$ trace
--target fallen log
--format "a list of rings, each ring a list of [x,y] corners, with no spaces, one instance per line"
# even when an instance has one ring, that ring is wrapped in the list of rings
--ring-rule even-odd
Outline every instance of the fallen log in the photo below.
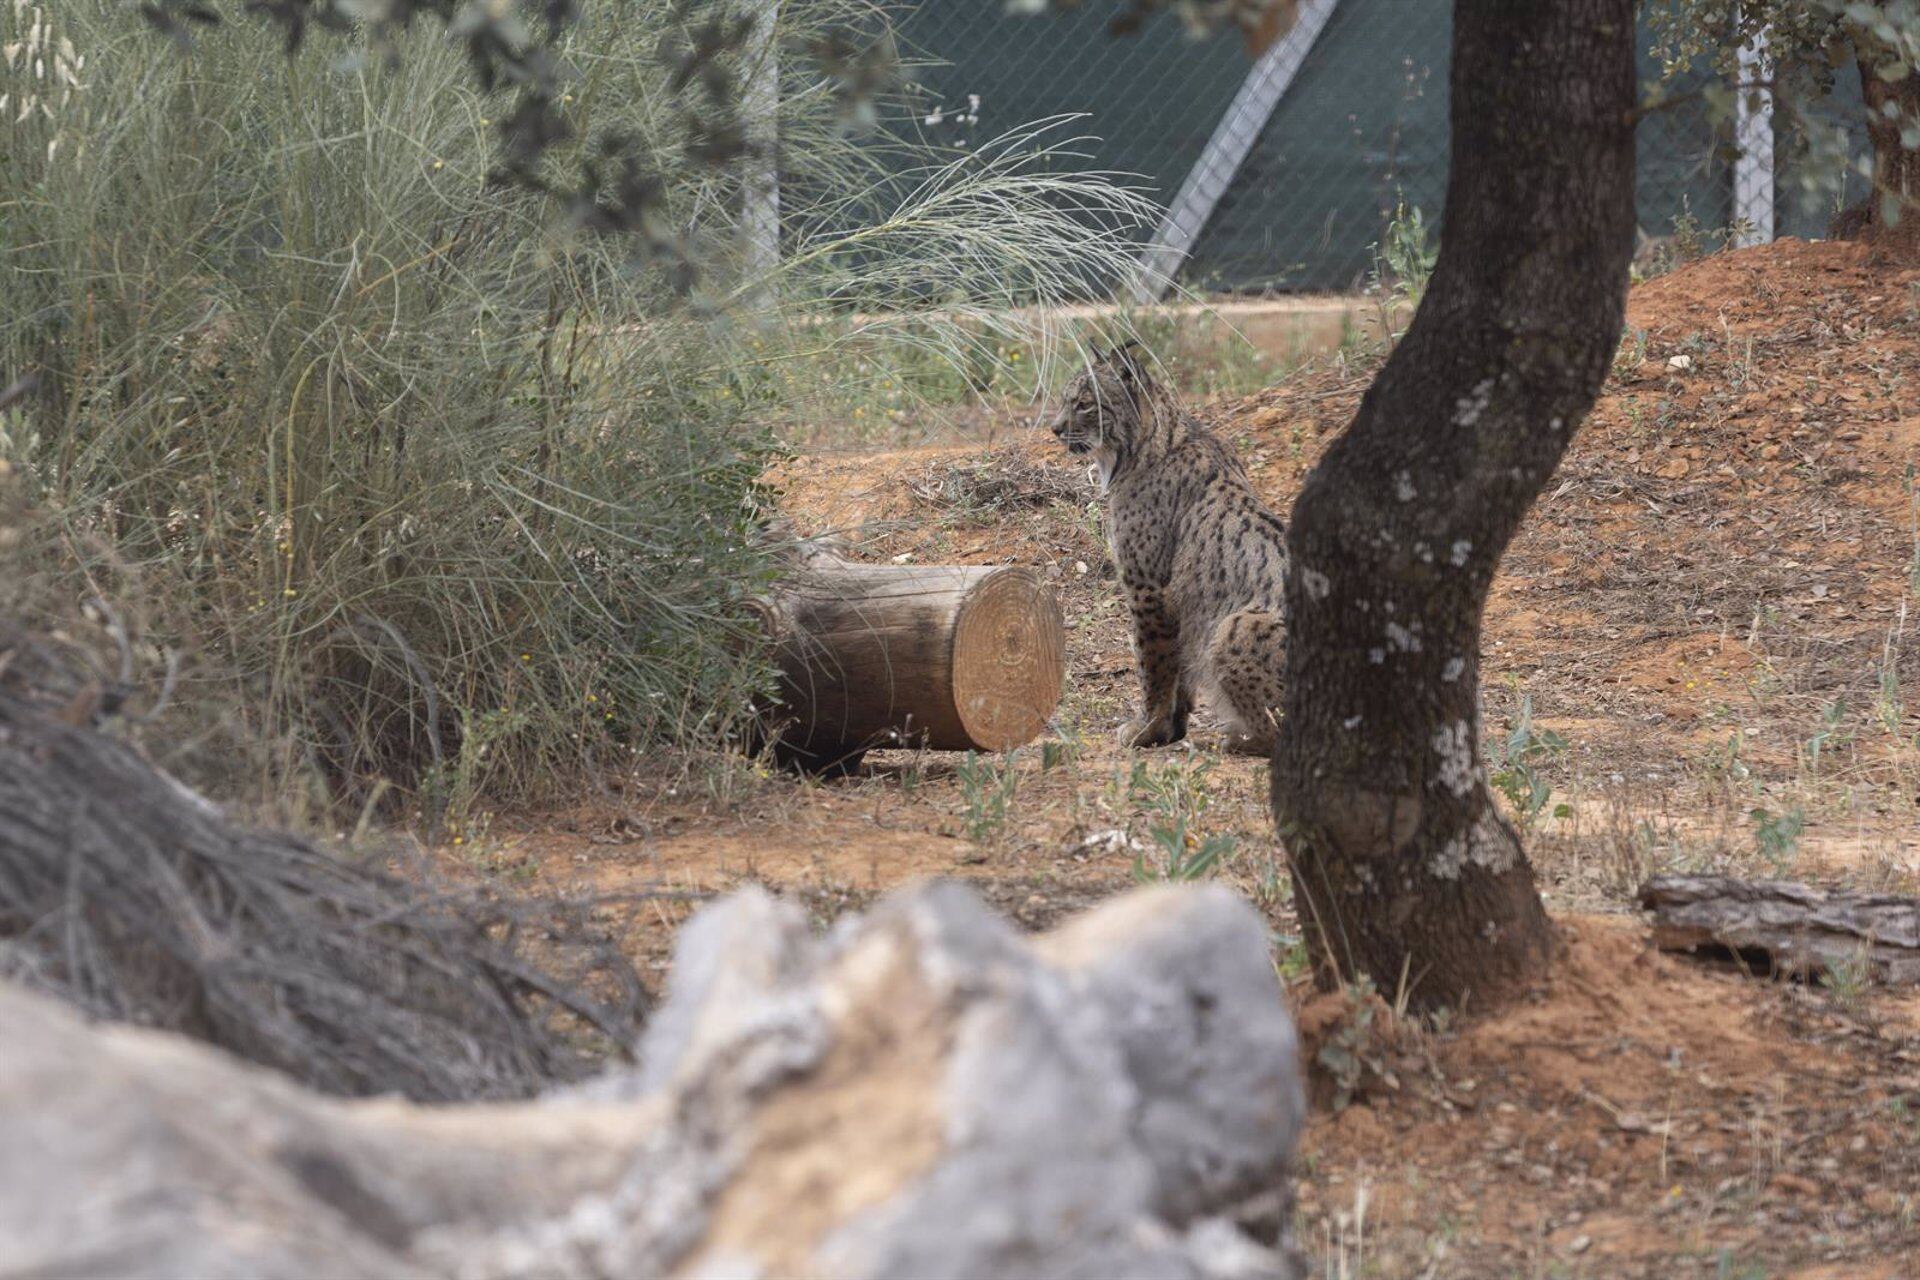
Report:
[[[892,746],[995,752],[1010,750],[1039,736],[1059,701],[1064,677],[1064,619],[1056,596],[1032,571],[1011,567],[876,565],[851,562],[813,544],[798,558],[798,566],[763,608],[781,674],[780,705],[771,721],[779,748],[805,764],[850,763],[871,747]]]
[[[1822,890],[1798,883],[1778,881],[1743,881],[1719,876],[1667,876],[1650,879],[1638,892],[1641,906],[1652,913],[1654,942],[1663,950],[1725,955],[1761,973],[1804,978],[1834,971],[1860,970],[1867,979],[1890,984],[1920,984],[1920,899]]]

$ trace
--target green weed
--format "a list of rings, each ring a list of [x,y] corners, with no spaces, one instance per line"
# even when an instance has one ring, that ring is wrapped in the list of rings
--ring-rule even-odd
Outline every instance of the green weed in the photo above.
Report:
[[[1530,827],[1551,799],[1552,789],[1540,771],[1543,766],[1563,756],[1568,748],[1564,737],[1551,730],[1536,730],[1532,723],[1531,696],[1522,696],[1518,717],[1506,737],[1493,746],[1491,783],[1507,799],[1524,826]],[[1567,805],[1556,808],[1556,816],[1565,816],[1572,811]]]
[[[1060,727],[1055,737],[1043,742],[1041,748],[1041,767],[1044,772],[1077,766],[1086,749],[1086,743],[1078,725],[1071,724]]]
[[[1397,308],[1403,308],[1408,312],[1417,307],[1431,277],[1438,251],[1421,209],[1398,198],[1383,239],[1374,247],[1373,286]]]
[[[1832,750],[1851,742],[1851,732],[1844,725],[1847,708],[1844,698],[1837,698],[1822,708],[1820,728],[1802,744],[1801,753],[1809,772],[1816,777],[1820,774],[1824,756]]]
[[[1849,1013],[1858,1013],[1864,1002],[1871,975],[1868,961],[1864,950],[1838,961],[1831,961],[1822,966],[1821,983]]]
[[[1797,805],[1777,813],[1758,807],[1750,811],[1749,815],[1754,824],[1755,841],[1760,851],[1777,871],[1784,869],[1796,856],[1799,839],[1805,828],[1804,811]]]
[[[1237,840],[1227,832],[1203,832],[1203,820],[1212,800],[1208,781],[1215,762],[1205,757],[1192,757],[1155,767],[1138,760],[1125,778],[1125,805],[1144,827],[1147,846],[1136,855],[1132,874],[1137,881],[1190,882],[1208,877],[1237,850]]]
[[[1017,753],[999,758],[970,751],[956,764],[955,772],[961,791],[963,806],[963,825],[969,840],[984,845],[994,842],[1004,830],[1018,789]]]

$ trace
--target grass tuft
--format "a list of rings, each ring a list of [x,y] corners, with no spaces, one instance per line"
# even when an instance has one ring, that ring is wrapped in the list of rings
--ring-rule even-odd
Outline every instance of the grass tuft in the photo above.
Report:
[[[13,535],[0,609],[51,618],[94,596],[141,620],[141,644],[178,665],[178,694],[151,736],[174,767],[230,790],[235,775],[257,779],[260,798],[283,800],[301,779],[356,805],[385,793],[457,831],[483,827],[485,806],[534,799],[562,779],[667,742],[719,747],[742,739],[770,687],[751,602],[775,574],[756,532],[768,505],[759,486],[785,405],[840,371],[849,314],[927,314],[871,327],[873,342],[957,354],[1012,301],[1047,303],[1116,268],[1127,228],[1151,215],[1146,200],[1114,182],[1049,172],[1062,144],[1040,127],[901,179],[887,148],[848,137],[831,94],[795,69],[780,99],[781,158],[793,185],[785,259],[770,275],[749,273],[738,253],[739,174],[688,158],[679,144],[688,116],[657,56],[668,8],[590,3],[573,40],[581,118],[652,145],[678,237],[703,255],[703,293],[684,299],[623,239],[585,235],[551,199],[490,184],[498,101],[475,91],[457,46],[425,27],[401,39],[391,60],[312,40],[293,56],[248,22],[207,30],[185,55],[113,0],[0,9],[0,33],[61,49],[61,78],[0,124],[0,253],[10,307],[0,322],[0,369],[38,374],[42,392],[0,413],[0,447],[36,517]],[[852,0],[805,0],[781,10],[791,40],[874,14]],[[555,148],[550,163],[576,166],[592,136]]]

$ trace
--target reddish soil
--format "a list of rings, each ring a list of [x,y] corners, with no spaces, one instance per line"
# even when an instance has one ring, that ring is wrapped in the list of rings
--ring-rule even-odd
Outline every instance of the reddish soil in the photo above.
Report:
[[[1295,992],[1311,1044],[1345,1050],[1352,1098],[1337,1099],[1338,1072],[1315,1068],[1322,1107],[1306,1141],[1301,1228],[1327,1276],[1920,1277],[1920,996],[1829,985],[1776,985],[1653,953],[1629,900],[1632,887],[1657,869],[1725,870],[1912,891],[1920,888],[1920,654],[1909,632],[1920,589],[1920,273],[1876,267],[1860,245],[1785,241],[1707,259],[1635,288],[1615,377],[1505,562],[1487,615],[1485,732],[1498,753],[1525,703],[1562,742],[1530,761],[1553,791],[1530,825],[1533,858],[1569,945],[1549,984],[1517,1008],[1434,1026],[1361,1016],[1351,998]],[[1292,934],[1283,863],[1265,809],[1262,764],[1190,747],[1134,754],[1111,743],[1134,689],[1124,623],[1089,486],[1043,434],[1028,428],[1007,442],[796,458],[774,477],[802,530],[849,535],[866,558],[1033,565],[1055,579],[1069,620],[1069,678],[1051,761],[1034,745],[1008,765],[1019,781],[1004,824],[969,820],[969,791],[950,756],[884,753],[848,780],[798,781],[725,759],[624,779],[602,799],[479,842],[484,865],[553,886],[603,892],[643,960],[661,967],[674,926],[699,899],[753,879],[802,896],[823,920],[909,878],[970,877],[1000,907],[1035,928],[1129,885],[1158,861],[1152,829],[1183,804],[1199,830],[1234,840],[1218,871]],[[1201,411],[1239,445],[1261,490],[1283,511],[1321,448],[1350,417],[1379,357],[1315,367],[1254,396]]]

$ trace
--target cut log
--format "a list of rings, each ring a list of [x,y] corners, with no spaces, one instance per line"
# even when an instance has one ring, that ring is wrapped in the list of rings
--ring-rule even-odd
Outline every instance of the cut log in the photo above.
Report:
[[[1671,876],[1652,879],[1639,890],[1641,906],[1653,913],[1654,942],[1663,950],[1723,954],[1763,973],[1812,978],[1830,971],[1859,971],[1866,979],[1895,984],[1920,984],[1920,899],[1822,890],[1794,882],[1746,881],[1710,876]]]
[[[1064,619],[1056,596],[1033,572],[1014,567],[858,565],[816,548],[806,554],[766,609],[783,681],[776,740],[789,753],[818,763],[845,760],[873,747],[893,745],[996,752],[1012,749],[1040,735],[1058,702],[1064,678]]]

